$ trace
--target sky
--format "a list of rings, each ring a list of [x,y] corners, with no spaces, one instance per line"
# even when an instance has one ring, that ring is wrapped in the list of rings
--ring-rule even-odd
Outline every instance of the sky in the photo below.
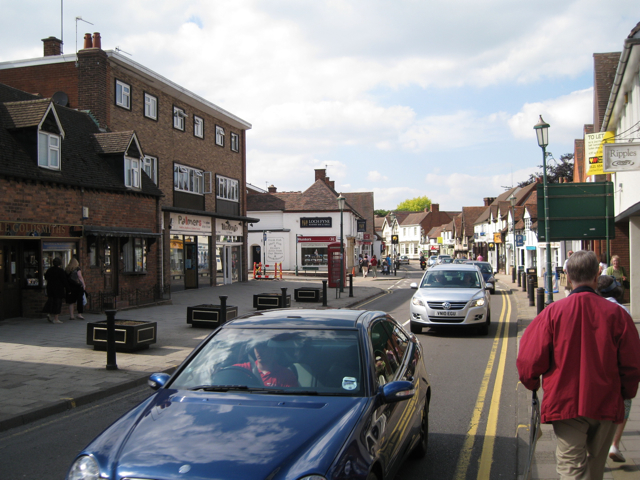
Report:
[[[262,188],[272,184],[280,191],[304,191],[314,182],[314,169],[325,167],[338,192],[374,192],[375,209],[392,209],[404,200],[426,195],[443,210],[459,210],[464,206],[483,205],[483,197],[494,197],[540,170],[542,154],[533,129],[540,115],[550,124],[548,150],[556,158],[573,151],[574,139],[582,137],[583,125],[593,123],[593,53],[622,51],[624,40],[640,19],[629,13],[638,10],[637,0],[539,0],[535,2],[504,0],[113,0],[105,2],[69,0],[0,0],[0,62],[43,56],[42,38],[62,35],[64,54],[82,47],[84,33],[101,32],[103,50],[119,49],[136,61],[252,124],[246,138],[247,181]]]

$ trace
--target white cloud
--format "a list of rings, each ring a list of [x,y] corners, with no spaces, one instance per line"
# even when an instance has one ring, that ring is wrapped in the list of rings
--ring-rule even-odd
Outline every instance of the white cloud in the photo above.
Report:
[[[388,177],[383,175],[377,171],[370,171],[367,176],[367,180],[371,182],[377,182],[384,181],[388,180]]]

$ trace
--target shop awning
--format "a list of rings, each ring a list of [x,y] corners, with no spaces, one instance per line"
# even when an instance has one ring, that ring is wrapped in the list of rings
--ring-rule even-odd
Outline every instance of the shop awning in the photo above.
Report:
[[[148,238],[160,238],[163,234],[153,232],[149,229],[144,229],[120,227],[84,226],[84,236],[125,237]]]

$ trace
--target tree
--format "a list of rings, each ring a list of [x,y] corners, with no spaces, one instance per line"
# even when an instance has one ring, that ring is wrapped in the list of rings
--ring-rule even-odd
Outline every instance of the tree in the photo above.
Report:
[[[386,210],[380,209],[378,210],[374,210],[374,215],[381,217],[386,217],[386,216],[390,211],[391,210]]]
[[[429,208],[432,202],[427,196],[423,196],[410,199],[406,200],[402,202],[396,207],[396,211],[410,211],[414,212],[423,211]]]
[[[547,183],[559,183],[559,179],[563,177],[567,178],[568,183],[573,181],[574,161],[574,155],[570,153],[561,155],[559,161],[552,157],[547,162]],[[542,177],[542,170],[531,175],[528,179],[518,184],[519,187],[523,187],[535,182],[537,178]],[[537,167],[543,169],[542,164]]]

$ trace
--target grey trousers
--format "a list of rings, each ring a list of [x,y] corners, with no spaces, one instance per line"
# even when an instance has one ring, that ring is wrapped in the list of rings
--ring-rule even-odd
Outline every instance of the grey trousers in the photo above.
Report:
[[[556,451],[557,463],[557,471],[561,479],[590,480],[602,480],[607,457],[616,428],[615,424],[611,421],[596,420],[585,417],[577,417],[577,418],[553,422],[554,431],[557,437],[557,447]]]

